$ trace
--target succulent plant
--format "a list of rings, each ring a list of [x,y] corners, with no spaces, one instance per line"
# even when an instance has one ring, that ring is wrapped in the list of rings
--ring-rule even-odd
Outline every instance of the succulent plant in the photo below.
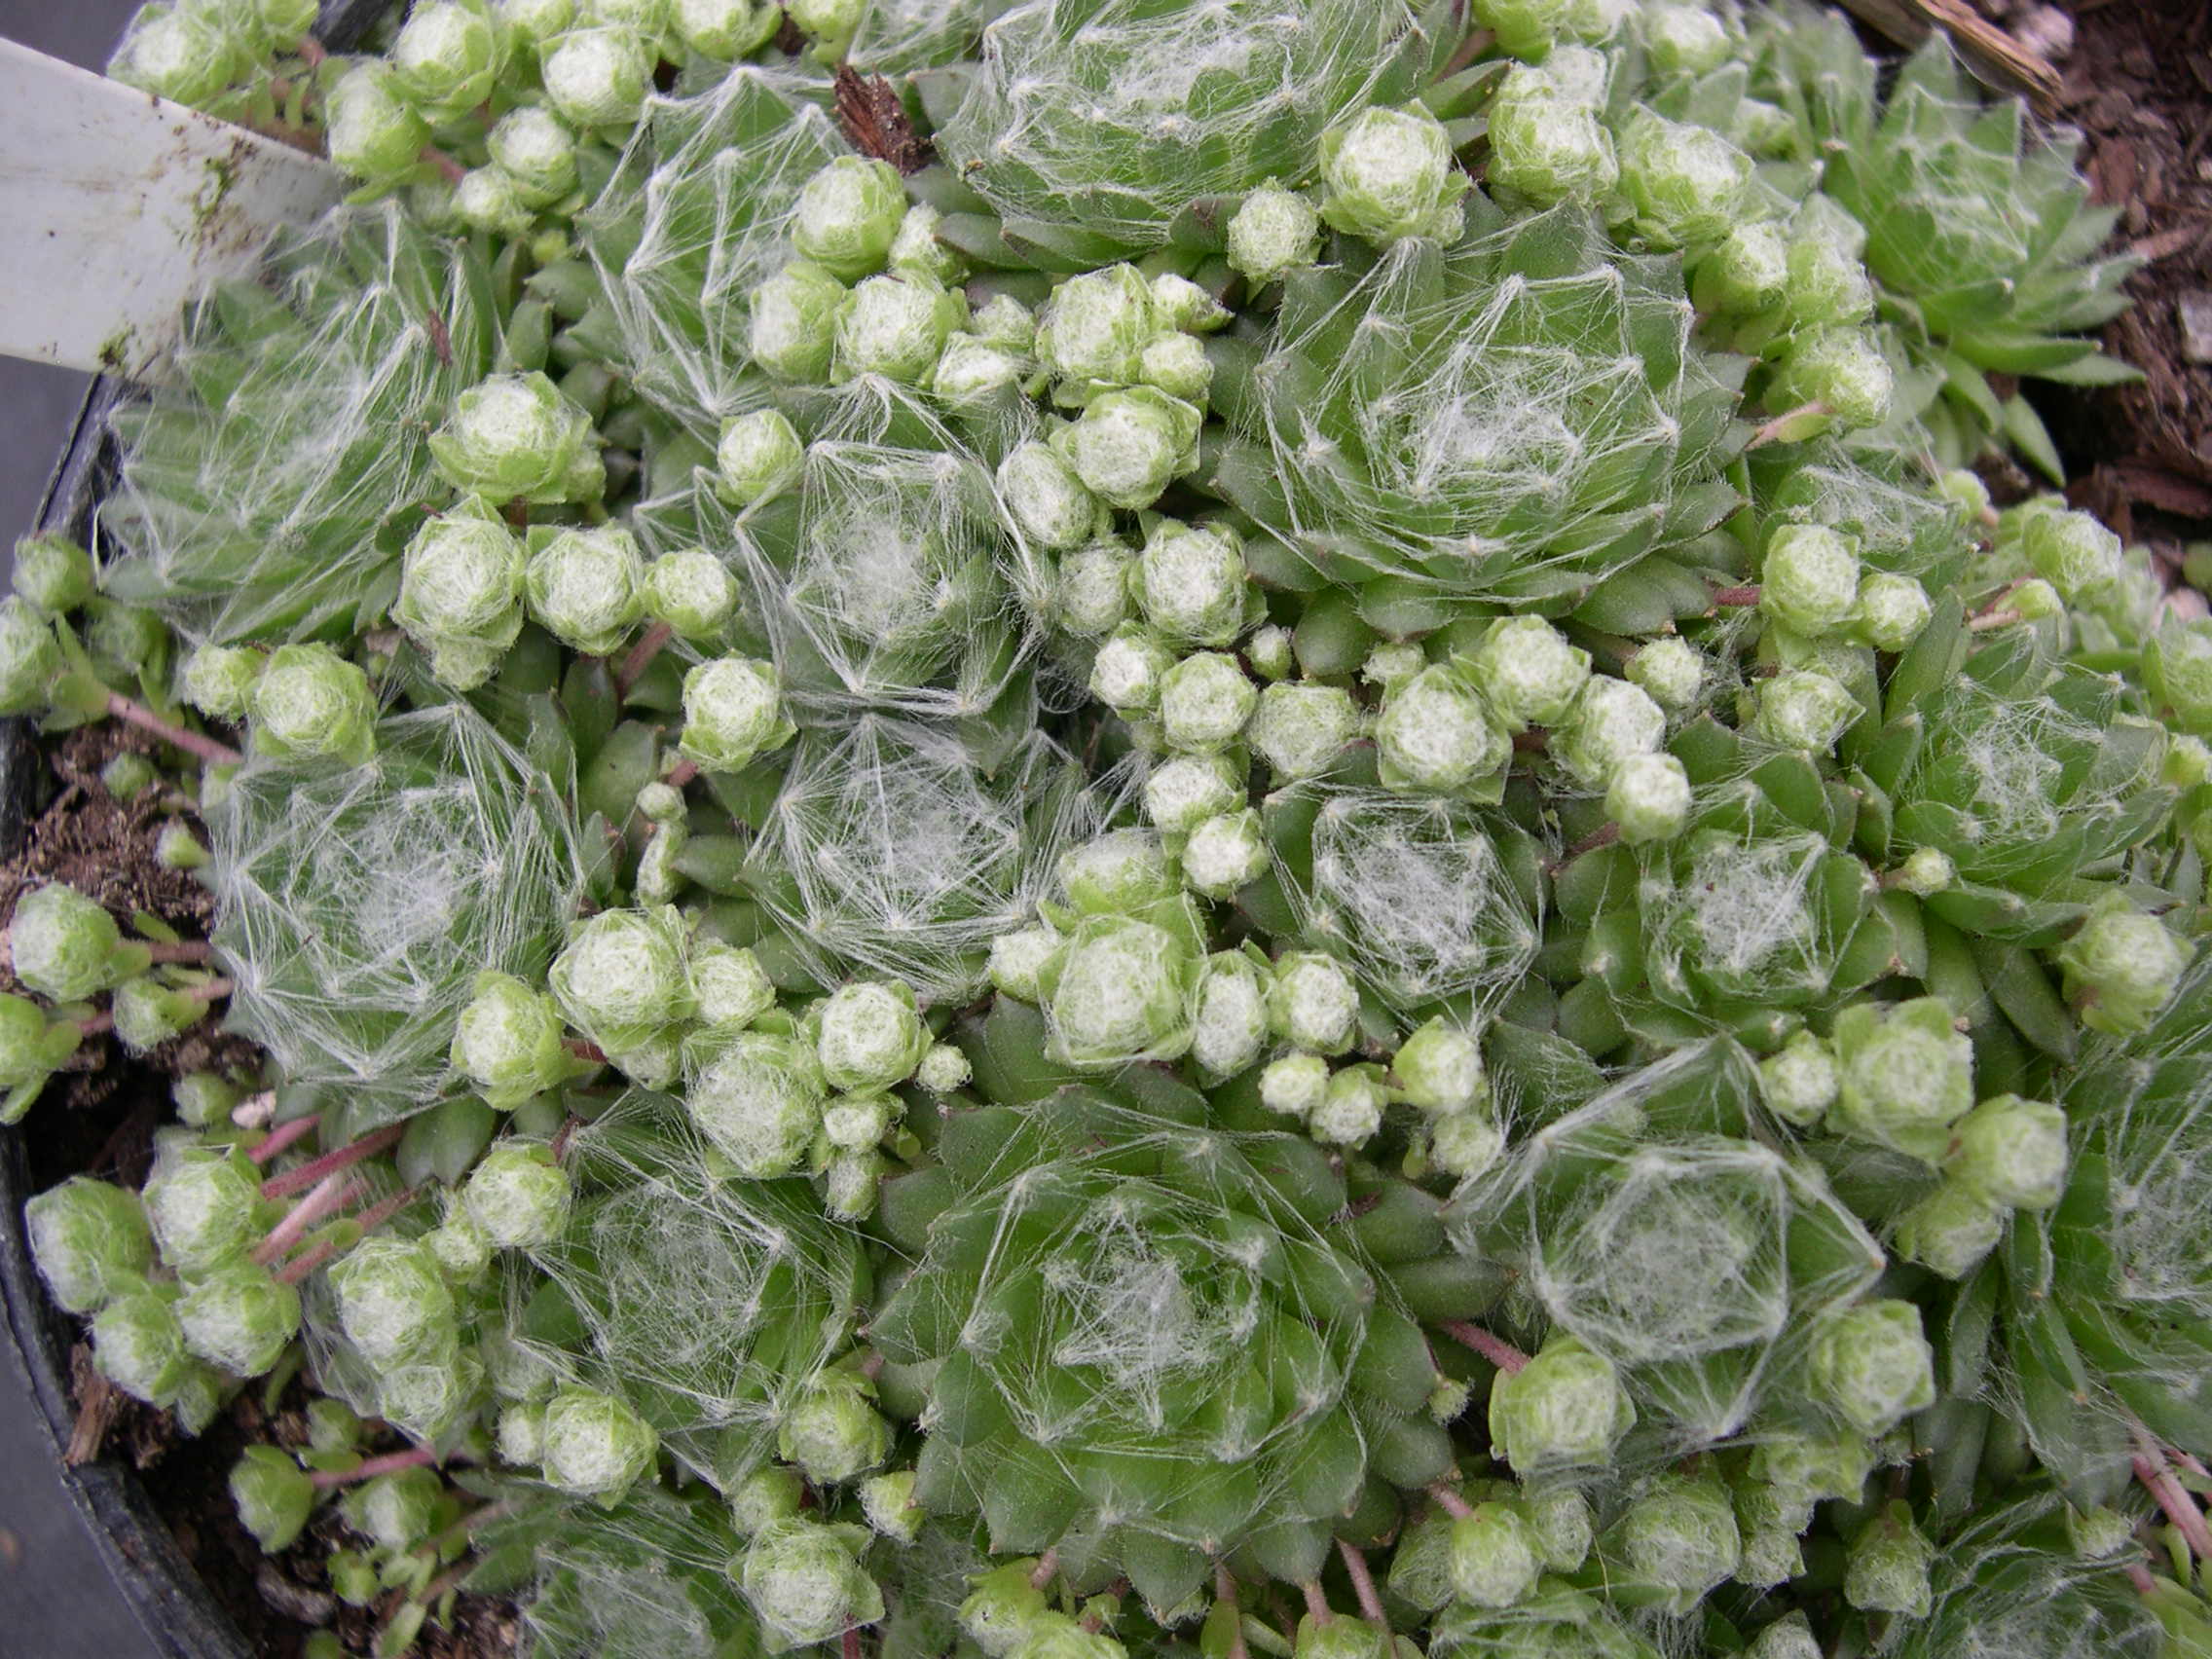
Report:
[[[1030,0],[985,30],[980,63],[940,134],[945,155],[1003,220],[1011,242],[1093,266],[1165,242],[1179,212],[1206,198],[1237,196],[1268,179],[1305,181],[1315,174],[1324,130],[1348,113],[1408,98],[1434,69],[1449,30],[1438,7],[1420,13],[1405,0],[1371,7],[1343,0],[1303,0],[1286,13],[1239,0],[1186,17],[1121,0]]]
[[[456,1023],[485,970],[537,979],[550,963],[581,881],[573,824],[534,779],[535,767],[464,705],[453,704],[381,720],[375,758],[357,767],[334,760],[258,759],[239,773],[212,824],[212,875],[222,918],[215,942],[234,977],[233,1016],[302,1082],[344,1086],[395,1116],[435,1100]]]
[[[1694,348],[1677,276],[1661,261],[1615,256],[1585,210],[1567,205],[1511,224],[1478,203],[1465,235],[1440,246],[1416,239],[1388,250],[1370,269],[1315,267],[1288,278],[1271,350],[1252,369],[1252,418],[1265,448],[1225,454],[1213,486],[1287,541],[1319,576],[1350,584],[1379,606],[1386,594],[1448,620],[1457,600],[1571,601],[1654,549],[1703,534],[1729,500],[1715,474],[1725,457],[1741,366]]]
[[[102,524],[128,557],[108,575],[106,592],[158,606],[194,636],[223,641],[312,633],[352,620],[391,577],[435,478],[425,433],[442,420],[449,400],[490,367],[496,331],[479,255],[431,236],[394,205],[350,210],[274,252],[269,285],[240,282],[217,289],[193,313],[178,384],[118,410],[113,422],[125,455],[120,491],[102,510]]]
[[[1887,79],[1825,13],[1686,0],[424,0],[362,53],[328,53],[300,0],[149,5],[114,64],[133,86],[320,139],[355,199],[192,308],[175,383],[124,405],[100,540],[28,539],[0,610],[0,708],[55,733],[110,722],[17,869],[0,1012],[0,1118],[46,1135],[56,1074],[116,1064],[179,1072],[140,1190],[79,1173],[26,1206],[33,1259],[111,1385],[196,1433],[296,1382],[306,1397],[229,1475],[240,1525],[346,1607],[304,1652],[364,1630],[398,1659],[470,1593],[506,1599],[534,1653],[668,1659],[826,1647],[887,1659],[1483,1659],[2183,1654],[2212,1641],[2201,1583],[2212,1272],[2202,1202],[2212,636],[2168,607],[2150,554],[2052,497],[1998,507],[1964,463],[1999,443],[2052,470],[2050,436],[1994,377],[2120,378],[2087,342],[2125,275],[2070,167],[2070,140],[1971,92],[1935,45]],[[121,815],[151,863],[79,872],[70,836]]]
[[[1073,1572],[1102,1580],[1123,1571],[1154,1607],[1170,1608],[1207,1580],[1209,1558],[1319,1561],[1329,1517],[1356,1495],[1379,1435],[1398,1479],[1428,1478],[1419,1406],[1434,1382],[1434,1362],[1360,1252],[1333,1244],[1312,1225],[1338,1202],[1335,1177],[1281,1131],[1230,1131],[1207,1124],[1198,1095],[1139,1088],[1133,1073],[1121,1086],[1064,1090],[1021,1108],[980,1107],[945,1125],[937,1172],[909,1176],[928,1210],[887,1194],[889,1214],[909,1217],[922,1261],[870,1321],[871,1340],[898,1364],[936,1360],[931,1431],[922,1451],[916,1498],[926,1510],[979,1514],[999,1552],[1056,1548]],[[1012,1038],[1017,1020],[1003,1003],[980,1039],[987,1049]]]

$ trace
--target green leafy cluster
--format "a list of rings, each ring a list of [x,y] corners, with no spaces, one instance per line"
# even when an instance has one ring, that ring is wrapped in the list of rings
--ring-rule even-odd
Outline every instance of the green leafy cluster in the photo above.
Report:
[[[2147,553],[2053,497],[1997,503],[1964,463],[2007,445],[2054,471],[2047,433],[1991,376],[2113,379],[2087,334],[2121,303],[2066,140],[1972,92],[1936,43],[1887,79],[1839,19],[1804,8],[1579,0],[421,0],[358,55],[323,55],[285,5],[189,0],[134,23],[118,75],[322,143],[356,200],[195,307],[176,386],[126,407],[98,561],[62,536],[25,542],[0,618],[0,712],[133,730],[96,786],[159,828],[158,862],[212,896],[207,938],[42,879],[14,905],[0,1056],[11,1120],[113,1037],[182,1075],[143,1190],[78,1175],[30,1201],[32,1251],[112,1383],[199,1432],[248,1391],[308,1384],[307,1438],[251,1447],[230,1477],[239,1519],[271,1553],[301,1549],[397,1659],[468,1590],[512,1599],[535,1653],[735,1659],[819,1645],[892,1659],[1717,1658],[2171,1659],[2207,1650],[2203,1461],[2212,1452],[2206,860],[2212,844],[2212,634],[2169,602]]]

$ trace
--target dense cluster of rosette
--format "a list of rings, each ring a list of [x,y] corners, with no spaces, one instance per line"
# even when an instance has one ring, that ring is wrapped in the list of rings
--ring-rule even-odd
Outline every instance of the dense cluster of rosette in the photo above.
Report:
[[[141,1188],[79,1175],[30,1201],[32,1250],[111,1383],[200,1431],[258,1377],[310,1384],[306,1442],[254,1447],[231,1476],[240,1519],[272,1553],[307,1547],[397,1656],[464,1586],[516,1598],[537,1653],[679,1659],[827,1645],[897,1659],[1266,1659],[2163,1655],[2204,1650],[2202,1458],[2212,1455],[2212,981],[2197,961],[2212,840],[2212,627],[2171,611],[2144,553],[2052,497],[1996,504],[1965,463],[1997,443],[2059,463],[2008,376],[2116,377],[2087,335],[2120,301],[2065,138],[1972,92],[1936,43],[1886,81],[1835,18],[1678,0],[421,0],[360,55],[328,55],[278,0],[180,0],[140,14],[114,70],[143,89],[309,135],[359,183],[355,200],[195,308],[175,383],[123,406],[98,562],[58,536],[24,542],[0,617],[0,706],[59,730],[112,719],[138,731],[100,778],[214,896],[205,942],[43,880],[13,910],[0,1052],[9,1120],[109,1033],[183,1076]],[[212,1009],[260,1057],[203,1044]]]

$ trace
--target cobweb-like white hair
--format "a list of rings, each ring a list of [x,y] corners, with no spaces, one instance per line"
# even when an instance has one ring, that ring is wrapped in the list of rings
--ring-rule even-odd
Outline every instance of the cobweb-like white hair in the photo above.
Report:
[[[848,148],[819,103],[804,96],[807,83],[743,64],[711,89],[693,97],[652,97],[596,215],[608,221],[610,232],[587,237],[623,336],[624,369],[642,392],[712,442],[723,418],[767,404],[769,385],[749,366],[749,297],[753,288],[796,256],[786,236],[793,205],[808,178]],[[611,224],[629,214],[637,219],[626,235],[611,234]]]
[[[1825,437],[1810,444],[1772,446],[1750,457],[1753,498],[1762,510],[1784,521],[1820,524],[1854,538],[1861,558],[1869,568],[1899,573],[1931,577],[1962,562],[1969,549],[1962,507],[1935,495],[1923,483],[1905,475],[1902,464]]]
[[[535,1590],[519,1603],[534,1659],[704,1659],[711,1654],[750,1650],[753,1617],[726,1567],[743,1546],[720,1505],[702,1493],[683,1497],[648,1484],[638,1488],[611,1509],[593,1504],[564,1504],[554,1513],[535,1505],[514,1523],[496,1521],[479,1533],[479,1550],[495,1563],[507,1554],[535,1566]]]
[[[1060,850],[1095,831],[1112,806],[1111,793],[1086,788],[1074,762],[1043,734],[1034,734],[995,774],[987,772],[955,731],[868,716],[841,731],[809,732],[801,737],[785,784],[755,843],[748,883],[762,904],[830,981],[854,971],[906,980],[926,999],[963,999],[978,989],[991,940],[1027,922],[1050,890]]]
[[[1314,1517],[1305,1476],[1318,1444],[1340,1457],[1364,1438],[1347,1392],[1375,1296],[1353,1265],[1277,1193],[1285,1135],[1206,1129],[1084,1089],[1068,1089],[1027,1108],[963,1171],[968,1193],[933,1225],[927,1253],[875,1321],[878,1342],[945,1356],[940,1398],[955,1395],[996,1429],[984,1440],[934,1425],[923,1455],[924,1483],[975,1493],[998,1536],[1012,1527],[1030,1548],[1058,1534],[1063,1560],[1099,1551],[1132,1568],[1142,1593],[1159,1604],[1138,1542],[1168,1543],[1202,1576],[1204,1552],[1230,1549],[1255,1527]],[[1057,1520],[999,1507],[1001,1490],[1057,1489],[1067,1499]]]
[[[984,28],[1010,9],[1015,0],[867,0],[865,14],[844,55],[860,71],[893,76],[955,63],[973,55]]]
[[[1534,956],[1540,939],[1537,912],[1510,877],[1483,815],[1457,803],[1417,799],[1378,790],[1313,786],[1310,883],[1291,883],[1303,936],[1340,955],[1379,996],[1403,1010],[1461,997],[1486,1006],[1517,984]]]
[[[2070,846],[2075,866],[2085,866],[2147,836],[2164,817],[2172,798],[2157,769],[2166,735],[2150,722],[2122,720],[2123,687],[2111,677],[2067,665],[2038,688],[1990,684],[1969,673],[1948,684],[1922,708],[1926,735],[1911,771],[1896,788],[1898,831],[1908,843],[1943,847],[1969,880],[2035,885],[2034,870],[2050,866],[2053,846]]]
[[[1703,1011],[1714,997],[1796,1006],[1826,991],[1840,940],[1832,936],[1819,884],[1832,849],[1824,837],[1810,833],[1767,835],[1713,830],[1675,852],[1673,880],[1646,884],[1642,896],[1647,969],[1653,989],[1662,1000],[1692,1013]]]
[[[799,480],[791,494],[732,520],[703,486],[697,516],[709,546],[733,545],[773,650],[789,700],[835,719],[866,708],[932,719],[981,716],[1007,690],[1035,645],[1032,613],[1017,596],[1026,557],[982,461],[926,411],[886,383],[867,381],[846,389],[826,432],[809,446]]]
[[[2122,1561],[2092,1562],[2033,1541],[2033,1533],[2054,1531],[2062,1498],[2044,1493],[1980,1516],[1954,1539],[1933,1568],[1934,1607],[1926,1619],[1895,1621],[1890,1632],[1890,1647],[1902,1659],[2153,1659],[2166,1649],[2162,1629],[2125,1576]]]
[[[239,282],[200,301],[177,359],[180,380],[118,409],[112,422],[121,454],[118,489],[99,513],[108,558],[102,585],[115,597],[155,604],[192,641],[300,637],[344,621],[395,593],[398,558],[425,501],[445,498],[424,441],[456,393],[487,371],[498,325],[477,297],[489,287],[477,254],[422,231],[396,203],[336,210],[313,229],[276,246],[261,286]]]
[[[252,758],[208,817],[217,920],[210,940],[234,980],[230,1023],[265,1047],[289,1081],[339,1086],[375,1103],[372,1120],[401,1117],[439,1096],[455,1020],[480,972],[492,970],[536,980],[550,964],[583,885],[571,820],[550,780],[462,702],[385,719],[378,726],[378,754],[367,763]]]
[[[804,1182],[729,1182],[714,1175],[713,1159],[679,1106],[665,1097],[634,1092],[571,1139],[568,1156],[581,1191],[569,1227],[558,1243],[531,1253],[532,1273],[513,1277],[523,1293],[550,1280],[561,1302],[518,1310],[511,1321],[520,1341],[557,1370],[622,1396],[653,1425],[673,1454],[701,1478],[726,1490],[772,1455],[775,1430],[789,1403],[849,1342],[861,1293],[861,1266],[852,1237],[826,1222]]]
[[[1289,532],[1306,555],[1330,573],[1393,575],[1450,597],[1538,598],[1577,590],[1669,538],[1677,504],[1694,516],[1677,531],[1696,535],[1711,509],[1687,486],[1714,480],[1712,454],[1736,404],[1734,387],[1690,341],[1694,316],[1672,265],[1613,253],[1582,210],[1564,206],[1442,251],[1419,239],[1397,243],[1361,276],[1324,272],[1287,295],[1278,338],[1257,369],[1264,435],[1283,483]]]
[[[1176,212],[1198,197],[1243,192],[1272,176],[1297,182],[1310,175],[1322,131],[1373,101],[1396,101],[1418,91],[1399,58],[1427,56],[1407,0],[1207,0],[1166,7],[1154,0],[1031,0],[985,30],[981,63],[965,100],[938,136],[945,158],[1006,217],[1066,227],[1129,251],[1162,243]]]
[[[1587,1104],[1521,1141],[1501,1166],[1470,1183],[1455,1201],[1462,1243],[1515,1262],[1550,1320],[1624,1369],[1640,1401],[1665,1420],[1642,1425],[1678,1448],[1727,1440],[1744,1432],[1772,1378],[1789,1370],[1809,1342],[1820,1315],[1862,1295],[1884,1267],[1884,1253],[1813,1165],[1748,1134],[1756,1086],[1750,1056],[1727,1039],[1708,1039],[1627,1074]]]

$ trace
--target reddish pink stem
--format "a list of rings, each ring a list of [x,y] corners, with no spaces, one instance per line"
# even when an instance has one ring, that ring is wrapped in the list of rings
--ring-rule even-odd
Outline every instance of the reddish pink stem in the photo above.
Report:
[[[323,1186],[342,1180],[345,1184],[338,1189],[339,1198],[323,1204],[321,1211],[292,1230],[279,1247],[272,1250],[269,1239],[255,1252],[254,1260],[265,1264],[280,1257],[306,1232],[307,1226],[328,1214],[336,1213],[361,1195],[352,1177],[341,1173],[328,1178]],[[419,1188],[411,1186],[387,1197],[354,1218],[357,1237],[372,1233],[417,1198]],[[298,1283],[328,1260],[338,1247],[336,1238],[326,1238],[280,1268],[275,1275],[284,1283]],[[290,1226],[308,1207],[313,1195],[279,1226]]]
[[[697,761],[683,757],[666,775],[664,780],[671,788],[682,789],[697,777],[700,769]]]
[[[2134,1589],[2140,1594],[2147,1596],[2156,1593],[2157,1581],[2146,1566],[2141,1561],[2131,1561],[2125,1564],[2124,1569]]]
[[[1363,1554],[1341,1535],[1336,1541],[1338,1549],[1353,1587],[1363,1617],[1380,1626],[1387,1625],[1387,1615]]]
[[[1715,589],[1711,597],[1714,608],[1754,607],[1760,602],[1761,588],[1757,585],[1751,584]]]
[[[287,1197],[310,1189],[333,1172],[373,1157],[396,1144],[404,1136],[405,1124],[396,1124],[375,1131],[351,1143],[264,1182],[263,1197],[272,1198]]]
[[[457,161],[434,145],[425,144],[420,153],[419,160],[433,165],[449,185],[458,185],[465,175],[466,169]]]
[[[859,1627],[849,1626],[841,1633],[841,1659],[862,1659],[862,1650]]]
[[[372,1232],[414,1200],[420,1190],[417,1186],[409,1186],[386,1198],[362,1212],[355,1220],[360,1232],[365,1235]]]
[[[1748,452],[1780,440],[1790,424],[1801,416],[1829,414],[1827,406],[1819,400],[1813,400],[1778,415],[1757,428],[1744,446]]]
[[[285,1149],[313,1131],[320,1124],[320,1114],[312,1114],[277,1126],[248,1152],[248,1159],[257,1164],[265,1163],[273,1160]]]
[[[1235,1607],[1237,1603],[1237,1584],[1226,1565],[1217,1562],[1215,1572],[1215,1595],[1217,1600]],[[1240,1608],[1236,1617],[1232,1620],[1230,1644],[1228,1659],[1250,1659],[1249,1649],[1245,1640]]]
[[[310,1481],[317,1488],[330,1489],[434,1463],[438,1455],[431,1447],[415,1447],[403,1451],[387,1454],[365,1459],[350,1470],[341,1471],[310,1470]]]
[[[176,748],[214,764],[240,764],[245,759],[241,753],[212,738],[163,719],[150,710],[119,693],[110,691],[107,705],[109,714],[155,735]]]
[[[608,1064],[608,1056],[602,1049],[587,1040],[579,1038],[565,1039],[565,1046],[571,1054],[596,1064]]]
[[[1456,1519],[1465,1519],[1474,1512],[1450,1487],[1438,1482],[1427,1489],[1432,1499],[1448,1514]]]
[[[2132,1461],[2135,1475],[2156,1499],[2159,1507],[2180,1532],[2198,1561],[2212,1561],[2212,1530],[2208,1530],[2205,1515],[2160,1458],[2155,1461],[2149,1451],[2137,1453]]]
[[[296,1285],[305,1279],[334,1255],[338,1247],[335,1239],[325,1238],[276,1270],[273,1276],[280,1282]]]
[[[673,636],[673,628],[666,621],[655,621],[645,633],[622,660],[613,677],[618,695],[626,697],[633,686]]]
[[[311,66],[318,65],[325,60],[328,55],[326,50],[316,38],[312,35],[302,37],[295,47],[295,54]]]
[[[341,1210],[358,1195],[357,1180],[349,1170],[339,1169],[328,1174],[274,1227],[252,1253],[253,1261],[265,1265],[279,1261],[318,1221]]]
[[[1040,1557],[1037,1565],[1030,1574],[1030,1583],[1033,1588],[1041,1590],[1050,1585],[1057,1572],[1058,1563],[1056,1547],[1048,1547]]]
[[[1305,1581],[1300,1585],[1309,1616],[1316,1627],[1326,1627],[1334,1622],[1335,1615],[1329,1604],[1319,1583],[1317,1579]]]
[[[1529,1362],[1530,1356],[1515,1346],[1484,1329],[1469,1322],[1448,1320],[1439,1322],[1437,1327],[1509,1375],[1519,1373]]]
[[[179,963],[203,964],[211,960],[211,947],[206,940],[187,940],[173,943],[164,942],[150,942],[147,946],[154,964]]]

